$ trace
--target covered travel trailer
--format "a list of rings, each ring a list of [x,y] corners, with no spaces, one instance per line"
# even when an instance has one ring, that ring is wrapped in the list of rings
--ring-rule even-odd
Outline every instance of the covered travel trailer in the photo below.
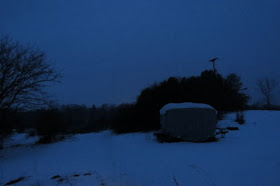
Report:
[[[217,116],[217,111],[211,106],[206,104],[196,103],[190,103],[170,103],[166,105],[160,110],[161,118],[161,122],[162,132],[174,137],[178,137],[186,141],[206,141],[211,138],[215,137],[215,133],[217,121],[216,114]]]

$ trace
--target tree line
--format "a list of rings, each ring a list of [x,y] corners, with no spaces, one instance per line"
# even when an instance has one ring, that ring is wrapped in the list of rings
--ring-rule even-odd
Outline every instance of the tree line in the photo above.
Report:
[[[8,36],[3,36],[0,40],[0,146],[5,136],[11,132],[11,129],[23,130],[29,128],[35,128],[38,133],[43,136],[46,141],[51,140],[58,134],[65,133],[74,133],[93,132],[110,129],[116,133],[120,133],[146,131],[156,130],[160,129],[160,116],[159,111],[165,104],[172,103],[186,102],[205,103],[211,105],[219,112],[219,116],[226,112],[242,110],[248,108],[248,104],[249,96],[243,91],[245,90],[239,76],[234,73],[228,75],[224,77],[214,70],[207,70],[202,72],[199,76],[181,77],[171,77],[161,82],[156,83],[148,87],[141,91],[135,103],[123,104],[117,106],[109,105],[103,105],[100,107],[93,106],[89,108],[82,105],[64,105],[55,107],[50,104],[50,100],[44,88],[54,82],[57,82],[62,76],[47,58],[44,52],[33,47],[23,45],[13,40]],[[271,103],[271,94],[277,83],[268,81],[262,82],[258,80],[258,86],[265,97],[269,107]]]
[[[200,76],[195,76],[179,78],[173,77],[153,85],[142,90],[135,103],[127,104],[122,104],[117,106],[105,104],[99,107],[93,106],[89,108],[83,105],[65,105],[41,109],[26,111],[22,111],[15,113],[10,113],[9,125],[20,130],[24,130],[28,128],[35,128],[39,134],[50,140],[58,134],[66,134],[92,132],[96,132],[104,130],[111,130],[116,133],[141,132],[156,130],[160,129],[160,110],[165,104],[170,103],[188,102],[205,103],[214,107],[221,114],[232,111],[244,110],[247,105],[249,97],[243,91],[242,83],[236,74],[231,74],[225,77],[211,71],[203,71]]]

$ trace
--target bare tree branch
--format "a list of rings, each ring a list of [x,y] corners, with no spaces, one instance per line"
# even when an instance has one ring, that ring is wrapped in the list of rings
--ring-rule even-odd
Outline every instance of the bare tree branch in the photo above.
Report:
[[[3,36],[0,40],[0,110],[21,107],[25,107],[33,105],[44,104],[48,102],[48,98],[47,93],[43,90],[47,86],[52,82],[56,82],[62,75],[52,67],[43,51],[37,50],[29,46],[24,46],[14,41],[8,36]]]
[[[271,107],[271,102],[272,94],[275,89],[278,85],[278,81],[273,79],[265,78],[263,79],[261,79],[257,80],[257,84],[256,82],[257,87],[262,95],[263,95],[266,101],[266,103],[269,110]]]

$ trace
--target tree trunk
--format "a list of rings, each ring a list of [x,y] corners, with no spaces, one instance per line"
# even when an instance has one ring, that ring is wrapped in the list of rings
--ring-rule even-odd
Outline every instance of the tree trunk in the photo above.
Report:
[[[271,110],[271,106],[270,95],[267,99],[267,109],[270,110]]]

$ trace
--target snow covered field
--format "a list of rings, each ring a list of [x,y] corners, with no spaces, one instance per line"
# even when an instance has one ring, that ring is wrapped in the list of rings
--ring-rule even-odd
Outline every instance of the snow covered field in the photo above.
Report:
[[[225,137],[217,142],[205,143],[192,143],[188,142],[161,144],[156,141],[152,133],[140,133],[120,135],[114,135],[108,131],[96,133],[77,135],[70,139],[56,143],[44,145],[32,145],[35,139],[27,137],[23,134],[18,134],[6,144],[7,148],[0,151],[0,186],[24,176],[24,179],[12,185],[36,185],[40,186],[51,185],[91,185],[150,186],[230,186],[276,186],[280,184],[280,111],[247,111],[245,114],[246,124],[239,125],[239,131],[230,131]],[[234,114],[230,114],[224,120],[219,122],[219,126],[238,126],[234,121]],[[18,147],[18,141],[25,145]]]

